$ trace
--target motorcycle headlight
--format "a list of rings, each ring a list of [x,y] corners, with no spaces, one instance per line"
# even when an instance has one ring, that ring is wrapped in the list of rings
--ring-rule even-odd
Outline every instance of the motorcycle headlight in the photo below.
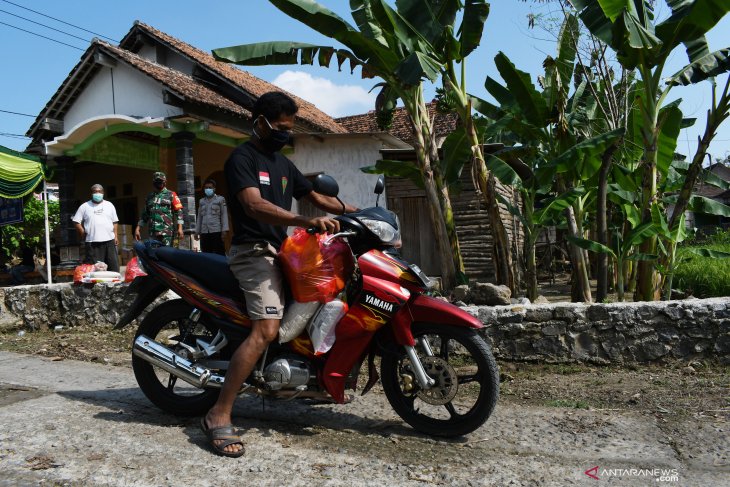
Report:
[[[401,240],[400,230],[385,222],[379,220],[365,219],[360,219],[361,223],[364,225],[381,240],[384,244],[396,246]],[[398,221],[396,216],[396,222],[399,226]]]

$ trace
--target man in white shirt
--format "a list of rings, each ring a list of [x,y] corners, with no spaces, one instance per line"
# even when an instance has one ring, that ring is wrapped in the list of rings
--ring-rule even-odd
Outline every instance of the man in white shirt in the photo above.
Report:
[[[108,271],[119,272],[117,249],[118,241],[118,219],[115,207],[112,203],[104,200],[104,188],[99,184],[94,184],[91,188],[91,199],[80,206],[72,219],[81,240],[85,241],[86,252],[85,263],[106,262]]]

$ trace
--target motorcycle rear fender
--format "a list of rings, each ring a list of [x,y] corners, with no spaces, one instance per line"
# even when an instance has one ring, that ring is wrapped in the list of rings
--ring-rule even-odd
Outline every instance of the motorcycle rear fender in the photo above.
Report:
[[[136,292],[136,297],[134,301],[117,323],[113,328],[120,329],[126,326],[139,316],[143,310],[165,291],[170,288],[154,277],[147,275],[136,277],[127,290],[126,295]]]
[[[432,323],[478,329],[484,326],[478,319],[455,305],[424,295],[418,295],[409,301],[407,305],[400,309],[392,319],[392,324],[396,342],[404,346],[415,346],[415,341],[411,329],[411,324],[419,322]]]

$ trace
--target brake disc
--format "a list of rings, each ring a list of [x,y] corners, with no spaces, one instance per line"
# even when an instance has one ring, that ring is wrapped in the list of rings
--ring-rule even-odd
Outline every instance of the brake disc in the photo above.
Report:
[[[445,360],[439,357],[431,356],[426,357],[421,357],[421,361],[427,375],[435,380],[435,384],[430,388],[426,390],[419,390],[416,394],[420,399],[428,404],[435,405],[443,405],[449,403],[456,396],[458,389],[458,382],[456,370]]]

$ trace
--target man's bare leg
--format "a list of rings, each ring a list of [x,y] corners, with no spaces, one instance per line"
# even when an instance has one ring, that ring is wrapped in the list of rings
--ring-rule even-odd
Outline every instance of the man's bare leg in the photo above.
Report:
[[[256,320],[252,322],[252,332],[233,354],[225,378],[221,393],[216,403],[206,415],[205,421],[208,428],[212,428],[231,424],[232,408],[243,381],[250,375],[259,359],[266,349],[269,343],[275,339],[279,330],[280,320]],[[223,448],[228,452],[238,452],[242,447],[239,443]],[[216,444],[224,443],[222,440]]]

